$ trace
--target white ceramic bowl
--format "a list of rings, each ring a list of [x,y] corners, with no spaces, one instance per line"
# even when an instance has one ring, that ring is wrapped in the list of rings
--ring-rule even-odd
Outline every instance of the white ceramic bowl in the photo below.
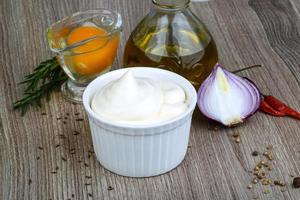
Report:
[[[146,177],[153,176],[165,173],[177,167],[184,159],[187,149],[191,124],[192,114],[196,104],[197,95],[195,90],[188,80],[177,74],[162,69],[143,67],[136,67],[134,68],[126,68],[113,71],[100,76],[90,83],[85,90],[83,97],[83,104],[88,116],[92,137],[93,144],[96,156],[102,166],[111,171],[120,175],[132,177]],[[139,77],[147,77],[173,81],[182,87],[185,91],[188,98],[189,104],[188,108],[185,112],[173,119],[157,123],[153,123],[146,125],[136,125],[114,122],[106,119],[93,112],[90,106],[91,101],[97,91],[108,83],[121,77],[128,69],[133,70],[135,75]]]

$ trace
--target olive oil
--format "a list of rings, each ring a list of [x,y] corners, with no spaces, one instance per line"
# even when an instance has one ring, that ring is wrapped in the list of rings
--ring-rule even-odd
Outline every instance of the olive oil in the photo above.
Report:
[[[197,51],[189,49],[193,47],[186,46],[185,48],[174,45],[162,45],[155,48],[150,51],[146,49],[142,49],[137,45],[134,42],[130,37],[125,48],[124,59],[124,67],[143,66],[156,67],[168,70],[179,74],[183,76],[187,79],[198,89],[200,85],[207,77],[210,73],[217,62],[218,58],[218,53],[214,41],[211,39],[204,48]],[[184,49],[178,51],[179,48]]]
[[[191,82],[197,89],[210,73],[215,65],[218,61],[218,53],[212,37],[205,26],[189,8],[190,0],[152,0],[153,6],[149,13],[145,16],[133,31],[128,40],[125,49],[123,63],[125,67],[141,66],[150,67],[156,67],[172,71],[183,76]]]

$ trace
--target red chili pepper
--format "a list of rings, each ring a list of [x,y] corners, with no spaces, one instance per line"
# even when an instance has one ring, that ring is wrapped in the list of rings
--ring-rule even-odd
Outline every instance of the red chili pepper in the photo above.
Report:
[[[285,113],[283,113],[279,111],[278,111],[273,108],[264,100],[262,102],[261,100],[260,109],[260,110],[271,115],[276,116],[285,116]]]
[[[300,120],[300,113],[297,111],[291,108],[273,96],[269,95],[268,95],[264,97],[264,101],[268,103],[271,107],[278,111],[287,115],[295,118]]]

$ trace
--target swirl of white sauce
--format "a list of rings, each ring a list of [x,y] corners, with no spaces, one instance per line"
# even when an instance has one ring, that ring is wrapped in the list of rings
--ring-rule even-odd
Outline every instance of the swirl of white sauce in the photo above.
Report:
[[[146,124],[168,120],[177,116],[184,112],[187,108],[187,99],[184,90],[178,85],[170,81],[162,81],[154,79],[138,77],[134,76],[132,70],[129,70],[118,79],[111,82],[99,90],[92,99],[91,106],[92,110],[103,117],[113,121],[134,124]]]

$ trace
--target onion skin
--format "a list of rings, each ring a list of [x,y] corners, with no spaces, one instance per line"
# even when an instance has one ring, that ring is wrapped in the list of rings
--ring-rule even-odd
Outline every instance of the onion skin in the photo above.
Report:
[[[236,75],[224,69],[221,65],[217,63],[212,72],[203,83],[200,87],[198,91],[198,99],[197,103],[200,110],[202,114],[208,118],[230,127],[242,123],[246,119],[254,114],[259,108],[262,98],[259,90],[256,85],[252,81],[247,78],[243,78]]]
[[[254,82],[250,79],[246,77],[243,77],[243,79],[244,79],[251,83],[258,92],[259,94],[259,104],[260,105],[263,99],[263,96],[261,92],[260,91],[260,90]],[[258,108],[254,111],[252,112],[254,113],[250,114],[247,118],[253,115],[259,110],[259,105]]]
[[[259,98],[259,104],[261,104],[261,101],[262,103],[264,97],[263,96],[260,90],[257,86],[252,80],[247,77],[244,77],[242,78],[250,82],[256,89],[259,93],[260,95],[259,96],[260,100]],[[258,107],[251,115],[247,116],[250,117],[256,113],[258,110],[259,112],[259,105]]]

